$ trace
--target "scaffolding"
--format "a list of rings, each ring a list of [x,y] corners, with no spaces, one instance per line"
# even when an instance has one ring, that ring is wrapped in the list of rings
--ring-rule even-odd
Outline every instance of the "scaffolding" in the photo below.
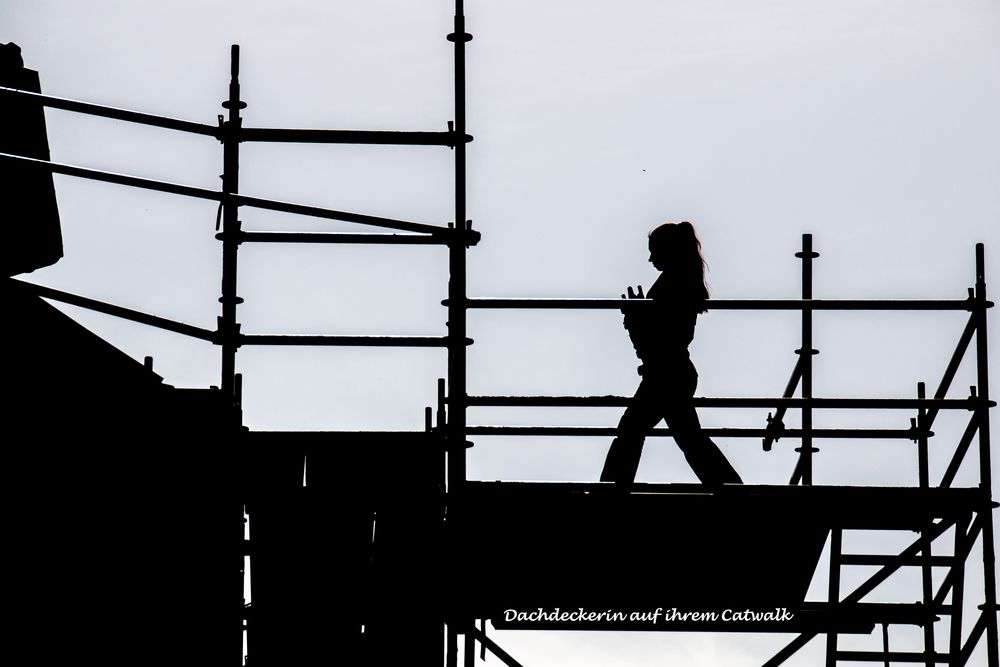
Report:
[[[805,537],[794,544],[778,533],[773,536],[792,555],[778,566],[794,569],[798,578],[784,590],[761,588],[744,579],[731,581],[717,602],[792,603],[800,613],[795,623],[743,626],[749,631],[792,632],[798,636],[764,665],[775,667],[820,634],[826,636],[826,665],[855,661],[965,665],[984,636],[989,667],[999,667],[989,413],[987,310],[984,246],[976,245],[975,283],[965,300],[833,300],[812,298],[813,260],[818,257],[808,233],[801,240],[801,299],[709,300],[710,310],[787,310],[801,312],[801,347],[783,395],[772,398],[695,398],[696,406],[708,408],[767,408],[774,411],[763,428],[706,428],[707,436],[761,439],[765,451],[780,437],[801,441],[788,486],[732,485],[710,492],[695,484],[638,484],[624,497],[608,483],[477,482],[466,479],[466,455],[470,436],[609,436],[616,430],[608,427],[469,425],[467,410],[479,406],[620,407],[630,399],[623,396],[497,396],[467,394],[468,310],[588,309],[620,312],[620,299],[555,299],[471,298],[466,293],[466,251],[481,240],[467,216],[466,177],[465,50],[472,36],[466,32],[463,0],[456,0],[453,32],[446,37],[454,44],[454,117],[444,132],[403,132],[243,127],[238,46],[232,46],[229,90],[217,126],[98,105],[11,88],[0,88],[0,98],[214,138],[223,145],[222,190],[206,189],[7,154],[0,158],[21,167],[218,202],[222,261],[221,312],[214,331],[38,285],[15,280],[18,290],[203,340],[221,347],[221,393],[233,408],[231,437],[252,448],[291,447],[304,456],[319,456],[332,434],[249,434],[242,428],[242,377],[236,370],[236,352],[243,346],[321,346],[442,347],[447,350],[446,379],[439,380],[437,409],[426,407],[425,431],[407,436],[436,454],[412,468],[428,478],[418,492],[426,495],[419,533],[436,545],[429,558],[447,594],[427,627],[431,656],[443,633],[445,667],[457,667],[461,645],[463,665],[473,665],[476,643],[508,665],[520,664],[486,634],[485,618],[497,628],[548,629],[733,630],[724,623],[695,624],[684,619],[653,628],[647,623],[566,625],[557,620],[505,620],[499,611],[516,603],[643,606],[656,599],[606,590],[582,595],[553,582],[551,570],[542,570],[520,582],[500,578],[493,584],[464,585],[494,558],[541,535],[539,524],[556,512],[567,521],[569,538],[596,522],[605,528],[629,515],[630,526],[679,508],[703,516],[752,518],[757,511],[779,515]],[[441,336],[319,335],[246,334],[238,321],[238,250],[243,243],[440,245],[447,248],[449,272],[446,301],[447,333]],[[240,144],[247,142],[414,145],[446,147],[454,153],[454,222],[436,225],[384,218],[250,196],[239,192]],[[813,314],[822,311],[962,311],[969,318],[934,395],[928,397],[923,382],[911,398],[823,398],[813,394]],[[813,484],[817,439],[901,439],[917,443],[917,486],[912,488],[827,487]],[[241,229],[241,206],[377,227],[381,232],[252,232]],[[928,449],[939,412],[970,411],[970,420],[939,483],[931,481]],[[847,409],[915,412],[908,428],[817,428],[812,424],[815,410]],[[919,538],[897,554],[856,554],[843,551],[844,530],[873,529],[918,531]],[[871,603],[864,600],[895,572],[906,567],[919,568],[922,600],[915,603]],[[982,544],[983,600],[975,619],[963,619],[966,563],[978,541]],[[821,603],[801,602],[820,551],[828,543],[830,560],[828,601]],[[889,623],[923,627],[923,651],[891,652],[886,634]],[[868,652],[840,650],[837,640],[842,633],[870,632],[878,624],[883,625],[884,650]],[[949,390],[963,358],[974,355],[977,381],[968,397],[950,398]],[[218,627],[234,636],[249,632],[250,655],[254,656],[255,611],[242,608]],[[979,483],[970,489],[951,486],[975,441],[978,445]],[[876,573],[851,592],[842,591],[841,572],[849,566],[879,567]],[[340,435],[361,449],[398,435],[355,433]],[[243,490],[247,506],[259,501],[270,482],[250,479]],[[233,545],[233,560],[261,555],[252,541]],[[948,619],[947,648],[935,645],[934,622]],[[801,413],[801,427],[786,428],[783,421],[788,409]],[[241,465],[251,477],[270,474],[265,464]],[[387,497],[402,505],[413,499],[397,487]],[[951,532],[951,555],[934,549]],[[366,632],[355,619],[346,622],[355,634]],[[394,640],[382,630],[374,636],[386,644]],[[669,429],[655,429],[653,436],[669,436]],[[676,588],[679,601],[692,591]],[[935,589],[935,572],[945,573]]]

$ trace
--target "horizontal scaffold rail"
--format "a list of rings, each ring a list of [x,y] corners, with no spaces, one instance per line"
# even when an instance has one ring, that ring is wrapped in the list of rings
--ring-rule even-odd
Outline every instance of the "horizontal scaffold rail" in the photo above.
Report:
[[[361,224],[404,231],[424,233],[442,237],[448,242],[457,242],[467,245],[475,245],[481,236],[477,231],[410,222],[328,209],[320,207],[266,199],[132,176],[4,153],[0,153],[0,160],[14,161],[23,165],[66,175],[150,190],[260,209]]]
[[[271,128],[249,128],[239,127],[234,130],[240,142],[274,142],[324,144],[413,145],[455,147],[458,135],[453,131],[395,131]],[[47,107],[74,112],[211,137],[221,140],[224,133],[233,132],[231,128],[162,116],[37,93],[30,91],[0,86],[0,96],[10,98],[21,98]],[[465,143],[471,142],[473,138],[467,134],[463,137]]]
[[[43,298],[49,299],[124,319],[204,340],[217,343],[219,338],[217,332],[127,308],[107,303],[101,301],[48,287],[11,278],[7,283]]]
[[[32,101],[43,106],[145,125],[175,130],[195,134],[210,136],[218,138],[221,130],[218,126],[150,114],[68,99],[7,87],[0,87],[0,96],[9,98],[18,97]]]
[[[469,435],[530,436],[595,436],[608,437],[618,435],[618,430],[613,427],[569,426],[513,426],[471,425],[466,428]],[[833,429],[810,429],[809,433],[813,438],[836,439],[907,439],[914,440],[921,437],[932,437],[934,433],[925,429],[912,427],[905,429],[851,428]],[[774,429],[762,428],[703,428],[702,432],[709,437],[730,438],[762,438],[766,437],[801,438],[804,433],[803,429],[787,428],[776,433]],[[648,431],[647,436],[658,437],[673,436],[673,430],[666,428],[661,428]]]
[[[424,234],[364,233],[328,232],[241,232],[236,233],[237,242],[277,243],[334,244],[440,245],[445,245],[449,242],[438,235]],[[215,237],[221,241],[226,237],[221,233]]]
[[[380,336],[358,335],[304,335],[264,334],[240,334],[238,338],[239,345],[279,346],[359,346],[382,347],[447,347],[450,339],[446,336]],[[471,339],[466,339],[467,346],[472,343]]]
[[[48,287],[11,278],[7,284],[45,298],[196,338],[220,345],[223,338],[221,333],[150,314]],[[238,345],[283,346],[355,346],[378,347],[447,347],[449,339],[445,336],[337,335],[295,335],[239,334]],[[471,345],[473,340],[467,339],[466,344]]]
[[[973,410],[982,406],[982,398],[947,399],[891,398],[816,398],[756,397],[695,397],[694,404],[700,407],[729,408],[768,408],[775,407],[796,408],[807,407],[833,409],[907,409],[932,408],[936,410]],[[464,400],[467,406],[512,407],[620,407],[628,405],[632,398],[624,396],[495,396],[473,395]],[[987,401],[987,407],[995,407],[995,401]]]
[[[971,311],[977,307],[977,301],[971,298],[961,299],[924,299],[902,300],[880,299],[710,299],[706,302],[709,310],[914,310],[948,310]],[[619,310],[623,308],[645,307],[656,302],[648,299],[570,298],[473,298],[464,300],[468,309],[570,309]],[[992,307],[993,302],[986,302],[987,307]]]
[[[336,130],[317,129],[249,128],[241,128],[238,133],[240,141],[249,142],[271,142],[327,144],[409,145],[440,146],[454,147],[457,142],[457,133],[450,131],[429,132],[409,131]],[[468,134],[463,138],[466,143],[471,142],[473,138]]]
[[[800,486],[777,484],[729,484],[707,491],[702,483],[658,483],[636,482],[631,487],[631,494],[720,494],[732,497],[763,496],[782,498],[793,504],[806,499],[834,502],[838,504],[854,504],[859,508],[869,508],[887,516],[916,504],[925,503],[936,511],[971,510],[988,511],[988,504],[983,506],[985,490],[977,487],[963,488],[926,488],[910,487],[823,485]],[[468,480],[469,489],[477,492],[526,495],[534,499],[563,497],[567,494],[584,494],[607,493],[612,498],[621,491],[613,482],[581,482]],[[948,527],[943,525],[941,532]]]

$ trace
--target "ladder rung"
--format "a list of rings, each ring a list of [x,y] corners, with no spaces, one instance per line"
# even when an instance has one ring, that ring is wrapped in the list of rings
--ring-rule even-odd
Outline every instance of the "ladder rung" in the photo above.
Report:
[[[909,662],[918,663],[925,662],[930,658],[933,662],[946,664],[950,661],[949,654],[934,652],[888,652],[838,651],[834,654],[836,660],[863,662]]]
[[[904,557],[878,554],[845,554],[840,557],[842,565],[855,565],[880,566],[901,564],[905,566],[922,566],[929,560],[930,564],[936,566],[950,566],[955,561],[954,556],[940,555],[928,558],[920,555]]]

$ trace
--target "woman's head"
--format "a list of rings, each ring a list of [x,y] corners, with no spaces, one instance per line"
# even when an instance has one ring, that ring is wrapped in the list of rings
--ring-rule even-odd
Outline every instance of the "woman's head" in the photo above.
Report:
[[[691,223],[686,221],[677,223],[664,223],[652,230],[649,234],[650,261],[658,270],[668,273],[678,288],[692,291],[691,296],[699,300],[707,299],[708,291],[705,282],[705,262],[701,252],[701,244]]]

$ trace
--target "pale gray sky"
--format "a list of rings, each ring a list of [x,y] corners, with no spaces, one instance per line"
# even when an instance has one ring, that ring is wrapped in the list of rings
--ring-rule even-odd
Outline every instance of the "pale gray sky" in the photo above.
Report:
[[[818,251],[816,297],[962,297],[973,281],[973,244],[987,243],[987,280],[994,279],[1000,232],[1000,2],[981,0],[774,0],[468,1],[469,56],[469,212],[484,241],[469,252],[469,294],[476,296],[617,296],[625,284],[650,284],[656,275],[646,261],[645,232],[663,220],[691,219],[702,236],[715,297],[797,297],[800,234],[812,232]],[[0,5],[1,41],[16,41],[50,94],[212,123],[226,94],[229,44],[241,43],[246,126],[440,130],[452,116],[451,2],[348,2],[9,0]],[[218,310],[220,259],[213,204],[57,176],[67,257],[29,279],[212,329]],[[431,247],[255,247],[241,251],[240,314],[245,332],[443,334],[446,254]],[[258,429],[419,428],[446,360],[442,351],[361,350],[241,350],[247,424]],[[441,148],[243,145],[240,188],[245,193],[438,224],[451,220],[452,154]],[[637,381],[631,347],[615,313],[477,312],[470,315],[470,393],[631,393]],[[961,314],[854,314],[817,314],[816,396],[912,396],[918,379],[935,388],[964,323]],[[222,149],[211,140],[49,110],[53,160],[216,188]],[[732,635],[606,635],[509,633],[498,638],[525,665],[753,665],[768,657],[787,638]],[[718,312],[702,317],[693,349],[703,395],[777,395],[793,366],[798,330],[795,314]],[[596,480],[608,443],[600,439],[547,440],[480,438],[470,454],[470,477],[489,479]],[[69,308],[72,314],[137,358],[150,354],[169,383],[193,387],[218,383],[218,353],[208,345]],[[816,483],[903,484],[916,479],[911,445],[820,442]],[[766,455],[755,441],[720,442],[746,481],[782,483],[793,466],[792,442]],[[473,422],[614,424],[620,411],[473,411]],[[652,481],[694,480],[672,442],[654,440],[646,448],[638,479]],[[248,209],[241,214],[246,228],[274,230],[350,228]],[[820,414],[818,424],[907,426],[909,415]],[[961,423],[942,418],[931,460],[939,478]],[[705,424],[762,425],[760,411],[702,411]],[[954,384],[961,396],[974,379],[966,366]],[[808,664],[819,643],[788,664]]]

